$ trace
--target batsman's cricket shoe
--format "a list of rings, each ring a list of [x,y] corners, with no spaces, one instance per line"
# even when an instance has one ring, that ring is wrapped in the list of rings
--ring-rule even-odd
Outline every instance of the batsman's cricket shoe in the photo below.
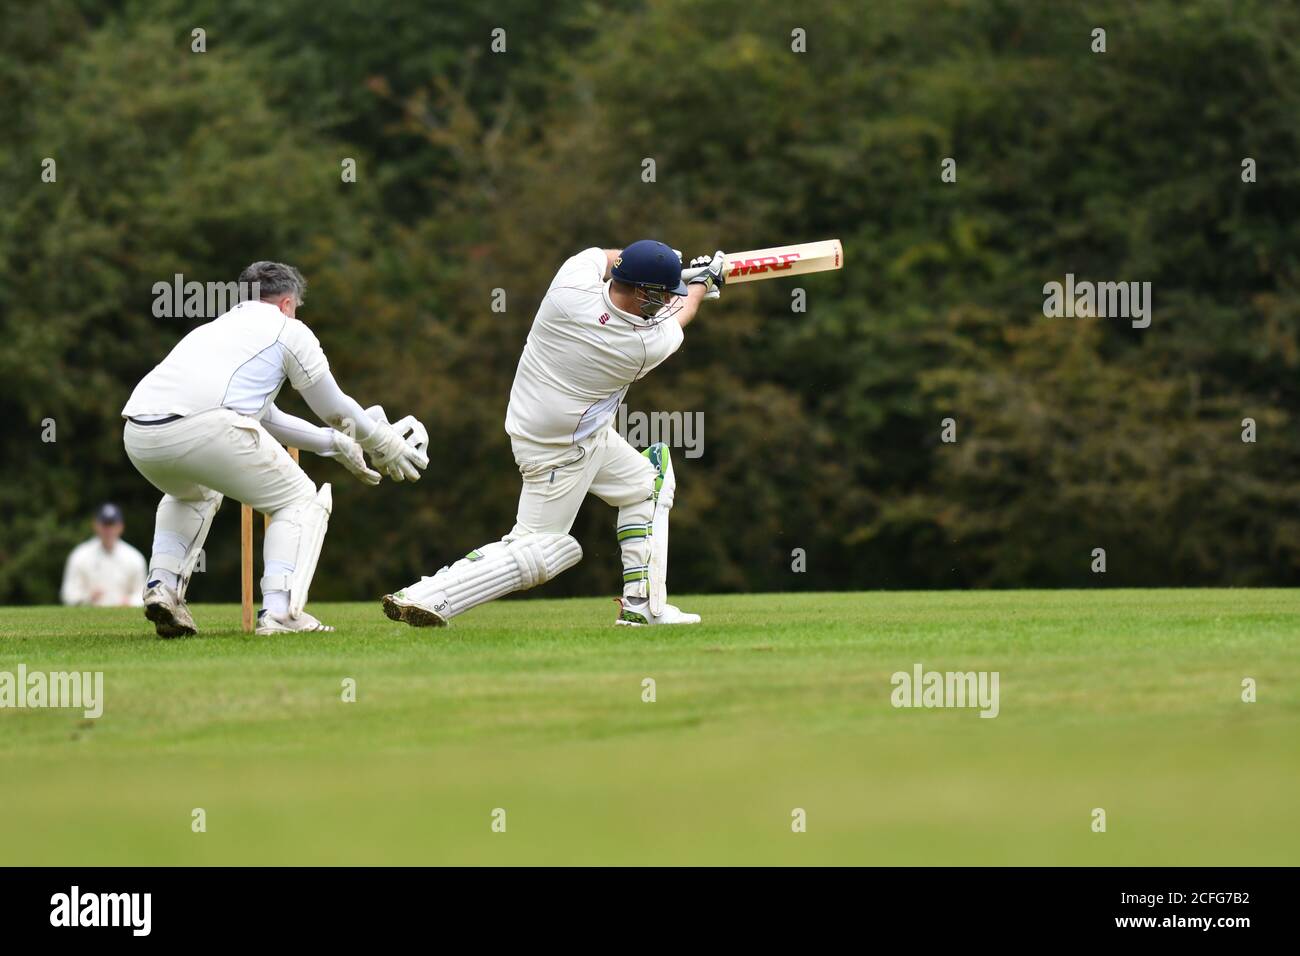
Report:
[[[636,601],[627,598],[616,599],[620,606],[620,612],[615,623],[624,626],[644,626],[690,624],[700,623],[701,617],[697,614],[682,611],[674,605],[666,604],[663,613],[659,615],[652,614],[647,601]]]
[[[276,615],[265,609],[258,611],[256,635],[267,636],[276,634],[318,632],[316,633],[334,632],[336,628],[324,624],[310,614],[302,612],[296,617],[286,614],[282,616]]]
[[[159,581],[149,583],[143,596],[145,617],[154,624],[158,637],[171,638],[196,635],[197,629],[187,606],[170,587]]]
[[[382,601],[383,611],[389,619],[403,622],[414,627],[447,627],[447,619],[437,613],[414,602],[407,597],[404,589],[393,594],[385,595]]]

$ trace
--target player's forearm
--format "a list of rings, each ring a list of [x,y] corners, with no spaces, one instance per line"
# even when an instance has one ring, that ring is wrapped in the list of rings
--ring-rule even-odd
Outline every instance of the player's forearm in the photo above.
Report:
[[[681,327],[685,328],[694,318],[707,290],[702,284],[693,284],[688,287],[687,295],[683,299],[683,303],[674,316]]]
[[[313,412],[323,421],[334,428],[344,432],[359,441],[363,441],[369,437],[377,424],[361,407],[357,402],[341,390],[331,373],[327,372],[321,379],[300,393]]]
[[[284,445],[317,454],[322,454],[332,449],[332,431],[329,427],[316,426],[305,420],[285,413],[272,405],[262,420],[263,428]]]

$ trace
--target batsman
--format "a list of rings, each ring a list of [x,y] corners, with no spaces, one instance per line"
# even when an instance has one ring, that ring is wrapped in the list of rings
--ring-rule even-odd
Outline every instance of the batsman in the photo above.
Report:
[[[668,521],[677,486],[668,447],[660,442],[639,453],[613,427],[614,417],[629,388],[677,351],[703,300],[719,298],[724,282],[724,253],[693,259],[690,283],[684,281],[680,254],[662,242],[646,239],[619,250],[590,248],[568,259],[556,274],[535,316],[516,371],[505,422],[522,480],[515,527],[503,538],[479,548],[433,575],[383,598],[384,614],[413,626],[445,626],[451,618],[503,595],[542,584],[579,562],[583,549],[569,533],[584,497],[590,493],[618,509],[616,536],[621,549],[623,590],[616,625],[639,626],[699,623],[700,617],[667,603]]]
[[[297,269],[279,262],[256,262],[239,275],[240,286],[258,291],[219,317],[190,331],[161,362],[140,381],[123,409],[125,449],[134,466],[164,495],[158,507],[144,601],[145,614],[161,637],[189,636],[198,632],[184,597],[213,519],[226,495],[270,516],[264,544],[263,608],[258,615],[257,635],[334,630],[304,610],[332,508],[331,485],[316,487],[280,442],[336,460],[365,484],[378,485],[382,471],[395,481],[417,480],[428,463],[425,427],[410,416],[390,426],[379,407],[364,410],[338,387],[317,337],[295,314],[303,303],[306,283]],[[287,379],[328,427],[317,426],[277,409],[275,399]],[[370,453],[374,468],[368,467],[362,450]]]

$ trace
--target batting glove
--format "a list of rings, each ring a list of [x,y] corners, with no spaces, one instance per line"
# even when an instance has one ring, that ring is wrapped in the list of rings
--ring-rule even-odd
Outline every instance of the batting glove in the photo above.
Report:
[[[711,256],[700,256],[692,259],[689,268],[693,270],[697,268],[703,270],[689,279],[688,284],[704,284],[706,289],[705,299],[720,299],[721,290],[725,283],[725,255],[722,250],[718,250]]]

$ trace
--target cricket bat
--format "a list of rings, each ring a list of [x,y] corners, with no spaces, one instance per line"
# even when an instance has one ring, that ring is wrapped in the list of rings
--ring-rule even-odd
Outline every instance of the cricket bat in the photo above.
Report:
[[[726,285],[820,272],[838,270],[843,266],[843,254],[840,240],[833,239],[816,242],[781,246],[726,254]],[[682,270],[682,280],[686,281],[703,272],[703,267]]]

